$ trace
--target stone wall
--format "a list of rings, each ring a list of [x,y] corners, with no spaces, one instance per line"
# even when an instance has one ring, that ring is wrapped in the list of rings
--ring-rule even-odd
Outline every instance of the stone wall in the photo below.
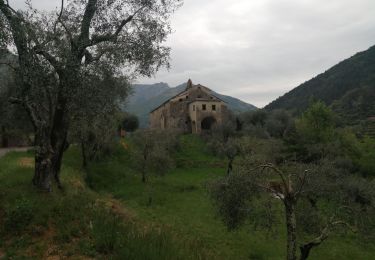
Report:
[[[221,124],[225,119],[228,114],[227,107],[225,103],[213,95],[209,89],[200,85],[191,86],[181,93],[172,98],[150,113],[150,128],[157,129],[178,129],[186,132],[201,133],[202,129],[202,121],[206,118],[211,118],[210,120],[215,122],[215,124]]]

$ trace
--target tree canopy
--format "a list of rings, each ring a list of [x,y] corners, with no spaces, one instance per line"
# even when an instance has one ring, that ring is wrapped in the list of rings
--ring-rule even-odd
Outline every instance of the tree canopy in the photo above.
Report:
[[[61,7],[58,13],[50,12],[40,12],[32,7],[29,1],[27,11],[15,11],[7,1],[0,0],[0,20],[2,24],[1,31],[1,45],[17,51],[18,61],[17,78],[18,94],[12,100],[26,108],[34,127],[36,148],[34,184],[41,189],[50,190],[50,177],[54,177],[60,188],[61,186],[59,176],[62,157],[69,144],[67,139],[69,130],[77,113],[82,107],[82,101],[88,102],[97,100],[86,99],[96,86],[95,82],[127,82],[126,87],[131,80],[140,75],[150,76],[162,66],[169,66],[168,60],[170,49],[163,44],[171,31],[169,20],[171,14],[182,2],[178,0],[131,0],[127,1],[113,0],[78,0],[62,1]],[[110,94],[112,84],[104,84]]]

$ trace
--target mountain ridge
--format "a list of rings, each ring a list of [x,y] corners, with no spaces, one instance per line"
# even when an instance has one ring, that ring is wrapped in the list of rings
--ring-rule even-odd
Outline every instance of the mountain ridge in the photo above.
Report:
[[[290,110],[295,114],[299,114],[307,108],[311,99],[316,100],[320,100],[332,107],[334,111],[338,113],[347,121],[352,121],[355,114],[358,118],[350,123],[357,123],[357,121],[367,119],[365,118],[375,114],[374,102],[370,100],[368,93],[375,93],[375,45],[364,51],[359,52],[335,65],[324,72],[301,84],[265,106],[265,110],[283,109]],[[364,104],[371,109],[365,110],[361,104]],[[349,98],[355,96],[354,100]],[[353,104],[356,102],[360,104]]]

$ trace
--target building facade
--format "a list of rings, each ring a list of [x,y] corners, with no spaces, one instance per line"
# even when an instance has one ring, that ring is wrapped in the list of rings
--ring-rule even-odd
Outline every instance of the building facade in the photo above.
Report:
[[[150,128],[155,129],[173,129],[180,130],[186,133],[200,133],[203,131],[210,130],[214,125],[221,124],[228,117],[228,110],[225,102],[218,98],[214,94],[210,89],[199,84],[194,86],[189,79],[186,89],[177,95],[168,100],[161,105],[150,112]]]

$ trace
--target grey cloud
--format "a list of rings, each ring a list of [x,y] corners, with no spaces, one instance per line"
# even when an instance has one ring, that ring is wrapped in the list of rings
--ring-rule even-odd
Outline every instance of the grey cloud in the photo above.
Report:
[[[230,4],[226,1],[217,0],[201,5],[201,1],[187,1],[185,6],[176,15],[173,25],[176,32],[171,38],[170,43],[172,47],[172,68],[170,72],[160,72],[155,79],[143,80],[149,82],[156,81],[165,81],[174,86],[190,77],[199,82],[225,94],[232,95],[259,106],[264,105],[301,83],[324,71],[338,62],[350,56],[371,46],[375,41],[375,2],[367,0],[352,1],[344,0],[321,1],[311,0],[278,0],[252,1],[240,0]],[[188,17],[192,23],[180,23],[180,21],[188,21]]]
[[[32,6],[40,10],[52,10],[60,6],[61,2],[61,0],[31,0]],[[16,9],[21,9],[25,8],[26,5],[24,0],[10,0],[10,5]]]
[[[225,0],[185,0],[184,6],[176,12],[172,19],[173,33],[167,43],[172,49],[171,63],[172,67],[170,71],[161,70],[154,78],[141,78],[137,82],[150,83],[163,81],[175,86],[190,78],[219,92],[237,97],[243,100],[261,107],[301,83],[322,72],[342,60],[375,44],[375,0],[369,0],[243,0],[229,1]],[[49,9],[59,5],[60,0],[33,0],[34,6],[38,8]],[[21,1],[13,1],[17,8],[22,8]]]

